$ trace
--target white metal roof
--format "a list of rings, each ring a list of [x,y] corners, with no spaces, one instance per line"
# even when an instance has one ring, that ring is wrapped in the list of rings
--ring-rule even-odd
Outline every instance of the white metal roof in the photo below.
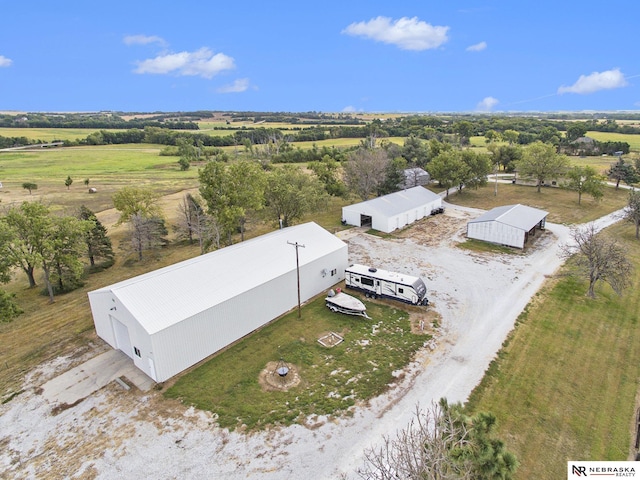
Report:
[[[100,292],[110,291],[131,312],[150,335],[267,282],[296,268],[296,256],[295,247],[287,242],[303,244],[306,248],[298,248],[300,266],[347,246],[344,242],[315,223],[311,222],[280,230],[126,280],[95,291]]]
[[[479,217],[467,223],[476,223],[494,221],[514,227],[523,230],[528,231],[536,225],[548,215],[548,212],[520,204],[497,207],[485,213]]]
[[[365,214],[380,214],[389,217],[403,213],[432,202],[440,198],[438,195],[421,186],[417,186],[408,189],[396,192],[352,205],[343,208],[350,210],[355,210]]]

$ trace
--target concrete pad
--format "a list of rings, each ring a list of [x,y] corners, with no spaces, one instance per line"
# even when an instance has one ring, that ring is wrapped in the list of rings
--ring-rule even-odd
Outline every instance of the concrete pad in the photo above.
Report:
[[[85,398],[122,375],[132,382],[142,391],[147,391],[153,386],[154,381],[137,368],[129,357],[119,350],[110,350],[52,379],[42,386],[44,398],[53,403],[71,405]]]

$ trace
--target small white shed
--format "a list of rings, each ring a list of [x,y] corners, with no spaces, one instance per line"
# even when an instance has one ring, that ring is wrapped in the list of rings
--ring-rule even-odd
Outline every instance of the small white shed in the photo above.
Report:
[[[526,244],[530,236],[534,236],[537,230],[544,230],[548,212],[519,204],[494,208],[477,218],[468,222],[467,227],[467,237],[498,244],[521,248]]]
[[[369,226],[373,229],[388,233],[403,227],[431,214],[432,210],[442,207],[442,200],[440,196],[421,186],[407,189],[348,206],[342,207],[342,218],[344,223],[355,226]]]
[[[283,229],[93,291],[88,294],[97,334],[114,348],[119,349],[131,357],[135,365],[157,382],[165,381],[297,306],[296,247],[288,242],[304,245],[298,248],[301,298],[303,302],[328,289],[344,279],[347,262],[347,245],[335,236],[312,222]]]

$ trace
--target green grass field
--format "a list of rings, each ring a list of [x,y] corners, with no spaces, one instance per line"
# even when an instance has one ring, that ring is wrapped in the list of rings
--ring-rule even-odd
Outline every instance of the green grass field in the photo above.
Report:
[[[310,417],[343,413],[358,401],[364,401],[384,392],[394,380],[393,371],[403,367],[430,336],[411,333],[409,314],[397,308],[367,301],[367,311],[371,319],[334,313],[325,308],[324,295],[305,305],[300,321],[295,310],[179,378],[177,382],[166,391],[167,396],[180,399],[188,405],[215,412],[220,426],[232,429],[243,425],[249,429],[311,421]],[[292,366],[300,377],[300,384],[287,391],[266,390],[258,378],[269,362],[274,362],[265,373],[271,375],[280,358]],[[345,341],[330,348],[321,345],[317,340],[329,332],[337,332]]]
[[[90,134],[100,130],[115,131],[123,131],[118,129],[100,129],[96,128],[92,129],[70,129],[48,128],[0,128],[0,136],[7,137],[25,137],[31,140],[40,140],[46,142],[50,142],[56,140],[67,140],[72,141],[86,138]]]
[[[473,411],[490,411],[497,415],[500,435],[522,463],[516,478],[558,479],[564,477],[567,460],[627,460],[635,437],[634,423],[639,376],[637,366],[640,361],[640,325],[637,316],[640,306],[640,241],[635,239],[632,224],[622,223],[611,228],[610,234],[626,245],[635,266],[632,287],[618,298],[607,285],[599,285],[596,300],[586,298],[587,282],[566,275],[572,271],[567,265],[537,296],[520,318],[518,326],[490,368],[481,385],[471,396],[469,404]]]

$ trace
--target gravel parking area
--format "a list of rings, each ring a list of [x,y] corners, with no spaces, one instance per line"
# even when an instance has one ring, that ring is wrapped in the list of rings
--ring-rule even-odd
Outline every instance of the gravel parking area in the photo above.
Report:
[[[478,215],[480,211],[447,206],[445,214],[427,219],[391,238],[380,238],[356,230],[340,233],[349,244],[350,261],[421,276],[425,279],[431,304],[441,317],[440,331],[433,350],[425,348],[406,369],[401,380],[384,395],[354,409],[352,416],[341,418],[314,418],[309,422],[313,427],[295,426],[253,434],[231,433],[216,427],[213,416],[164,399],[157,392],[124,391],[112,383],[73,407],[52,415],[52,406],[31,385],[40,385],[64,367],[64,360],[59,361],[56,368],[44,366],[28,379],[28,390],[0,408],[0,478],[41,478],[46,471],[50,478],[118,478],[268,479],[356,477],[355,470],[361,463],[364,450],[409,422],[417,405],[425,406],[445,396],[452,402],[463,401],[477,384],[514,324],[517,317],[547,277],[554,273],[561,263],[558,253],[559,245],[569,240],[569,228],[547,223],[547,229],[524,254],[496,254],[476,253],[454,246],[463,239],[467,220]]]

